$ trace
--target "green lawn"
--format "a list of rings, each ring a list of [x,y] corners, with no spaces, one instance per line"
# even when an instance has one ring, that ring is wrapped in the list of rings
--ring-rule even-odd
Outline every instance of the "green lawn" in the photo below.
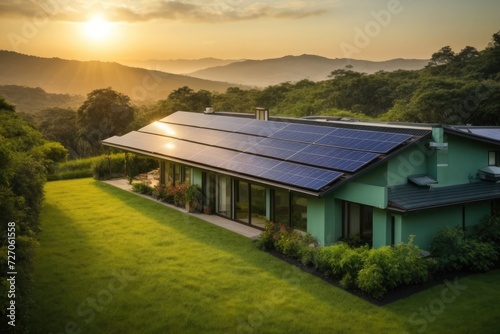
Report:
[[[49,182],[46,187],[46,200],[41,223],[40,246],[35,260],[33,297],[35,302],[30,325],[32,333],[424,333],[445,333],[451,330],[455,333],[492,333],[499,329],[500,271],[461,278],[454,292],[441,285],[384,307],[375,306],[275,258],[255,248],[251,240],[137,196],[90,179]]]

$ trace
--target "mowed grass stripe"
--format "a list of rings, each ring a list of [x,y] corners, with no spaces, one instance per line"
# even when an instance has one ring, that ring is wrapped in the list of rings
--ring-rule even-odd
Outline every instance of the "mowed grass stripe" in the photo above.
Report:
[[[256,249],[251,240],[164,206],[91,179],[49,182],[46,187],[46,199],[41,222],[40,246],[36,254],[33,298],[35,302],[31,323],[32,333],[119,333],[376,333],[414,333],[423,326],[419,317],[411,316],[440,296],[444,284],[385,307],[375,306]],[[496,272],[460,279],[468,287],[432,321],[427,321],[426,333],[446,332],[452,322],[460,333],[499,325],[494,308],[500,295],[498,285],[500,273]],[[464,315],[473,312],[481,313],[481,324]]]

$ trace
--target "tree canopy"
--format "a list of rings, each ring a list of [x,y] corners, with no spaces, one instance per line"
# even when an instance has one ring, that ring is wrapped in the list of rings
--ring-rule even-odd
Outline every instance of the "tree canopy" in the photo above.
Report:
[[[129,125],[134,119],[134,108],[131,103],[129,97],[110,88],[96,89],[88,94],[87,98],[77,112],[77,125],[79,128],[78,149],[86,155],[95,154],[100,152],[100,141],[112,136],[123,134]]]

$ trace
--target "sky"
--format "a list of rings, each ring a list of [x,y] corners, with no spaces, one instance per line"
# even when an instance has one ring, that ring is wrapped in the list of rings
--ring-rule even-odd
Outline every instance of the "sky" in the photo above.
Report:
[[[500,0],[306,0],[302,1],[192,0],[110,0],[106,1],[68,0],[3,0],[0,4],[0,49],[44,57],[57,57],[65,59],[111,61],[161,59],[196,59],[208,57],[227,59],[255,59],[276,58],[288,55],[314,54],[331,58],[351,58],[380,61],[397,58],[429,59],[434,52],[447,45],[458,51],[469,44],[481,50],[486,47],[492,35],[500,30]]]

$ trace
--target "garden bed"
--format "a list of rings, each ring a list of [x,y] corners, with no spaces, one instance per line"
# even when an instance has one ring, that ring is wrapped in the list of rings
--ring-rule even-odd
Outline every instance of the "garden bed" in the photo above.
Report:
[[[470,272],[458,271],[460,272],[440,273],[436,274],[426,282],[419,284],[415,284],[400,286],[388,292],[385,296],[380,299],[375,299],[362,291],[355,289],[344,289],[344,290],[357,297],[361,298],[374,305],[380,306],[384,306],[408,297],[416,293],[427,290],[432,287],[443,283],[445,280],[452,281],[455,279],[475,274]],[[319,278],[328,283],[336,287],[343,289],[343,288],[340,284],[340,280],[319,271],[312,266],[302,264],[300,261],[289,257],[273,249],[264,250],[271,255],[279,259],[297,267],[301,270]]]

